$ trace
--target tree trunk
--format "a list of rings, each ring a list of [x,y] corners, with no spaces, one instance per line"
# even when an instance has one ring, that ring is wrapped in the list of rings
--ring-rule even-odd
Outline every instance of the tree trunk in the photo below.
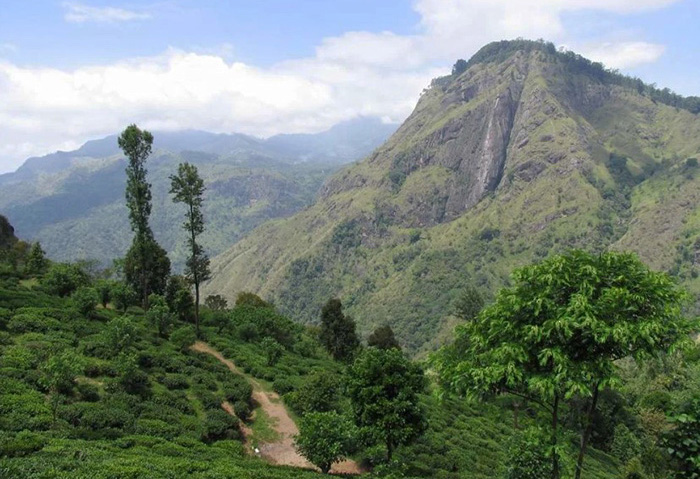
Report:
[[[196,335],[198,339],[200,337],[199,318],[199,300],[200,296],[199,289],[199,284],[198,280],[195,280],[195,315],[196,331]]]
[[[560,479],[560,471],[558,450],[558,416],[559,398],[558,394],[555,394],[554,401],[552,408],[552,435],[551,439],[552,453],[552,479]]]
[[[575,475],[575,479],[580,479],[583,467],[584,458],[589,440],[592,432],[593,420],[593,415],[596,409],[599,393],[599,384],[596,383],[591,401],[590,402],[586,418],[586,424],[580,440],[580,448],[577,461]]]
[[[387,440],[386,447],[387,445],[387,461],[388,463],[391,462],[393,454],[393,444],[391,440]]]
[[[514,427],[515,431],[520,429],[519,424],[519,418],[520,402],[518,401],[514,401],[513,404],[513,413]]]
[[[189,205],[189,217],[191,238],[192,258],[192,277],[195,288],[195,315],[196,337],[200,338],[199,317],[199,278],[198,271],[199,267],[197,259],[196,237],[194,219],[194,206],[191,199]]]

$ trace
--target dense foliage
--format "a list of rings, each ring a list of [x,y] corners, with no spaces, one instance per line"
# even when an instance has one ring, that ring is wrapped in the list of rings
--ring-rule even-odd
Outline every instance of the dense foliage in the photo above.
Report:
[[[195,292],[194,303],[194,312],[196,332],[199,336],[200,317],[199,313],[200,293],[200,285],[210,278],[209,258],[197,238],[204,232],[204,217],[202,212],[203,196],[205,189],[204,183],[195,166],[186,162],[179,165],[177,175],[171,175],[171,191],[174,203],[183,203],[186,207],[185,220],[183,227],[188,233],[187,245],[190,253],[186,263],[185,274],[188,280],[194,287]]]
[[[147,173],[145,163],[152,150],[153,136],[150,132],[143,130],[132,124],[124,130],[118,139],[118,144],[128,159],[126,193],[126,204],[129,210],[129,218],[134,236],[131,246],[125,258],[125,271],[126,279],[141,298],[143,308],[147,310],[150,293],[162,294],[170,271],[170,261],[165,251],[156,241],[149,223],[152,207],[151,186],[146,177]]]
[[[492,393],[516,395],[540,406],[551,415],[551,477],[560,478],[559,428],[562,402],[577,398],[587,398],[575,476],[580,477],[601,390],[619,387],[619,374],[616,361],[630,357],[638,359],[671,353],[676,348],[691,343],[690,334],[697,329],[697,322],[686,318],[680,309],[685,295],[666,274],[652,272],[633,255],[622,253],[589,254],[581,251],[573,251],[515,271],[513,278],[514,287],[501,290],[494,302],[475,319],[460,326],[455,344],[433,358],[443,385],[452,390],[476,396]]]
[[[411,443],[426,430],[425,414],[420,405],[418,395],[424,391],[425,381],[422,371],[419,366],[407,359],[401,351],[395,348],[381,349],[370,347],[361,354],[353,364],[348,373],[348,394],[351,400],[354,417],[364,439],[371,444],[383,444],[386,449],[387,460],[391,461],[394,451],[398,446]]]

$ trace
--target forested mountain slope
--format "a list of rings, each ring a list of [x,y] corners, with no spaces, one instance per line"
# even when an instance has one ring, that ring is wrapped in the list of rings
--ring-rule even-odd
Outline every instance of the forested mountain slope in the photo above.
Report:
[[[700,120],[691,101],[604,70],[602,66],[539,42],[518,41],[489,44],[450,76],[436,79],[421,97],[413,113],[385,144],[360,163],[347,167],[327,181],[316,204],[290,218],[265,223],[215,260],[208,291],[232,297],[241,290],[252,290],[274,301],[284,312],[310,322],[316,321],[321,306],[329,297],[340,296],[364,333],[385,322],[391,324],[402,343],[414,352],[428,348],[452,327],[452,303],[467,284],[489,294],[505,283],[512,268],[572,247],[598,251],[607,248],[633,250],[652,266],[675,274],[696,295],[700,290],[700,208],[700,172],[695,158],[700,155]]]
[[[369,117],[337,125],[328,131],[313,135],[282,135],[263,140],[240,134],[224,135],[198,131],[156,132],[154,144],[155,151],[147,166],[154,197],[154,233],[169,253],[176,267],[183,263],[184,232],[177,226],[181,221],[181,212],[168,195],[171,174],[175,173],[179,162],[188,161],[197,165],[207,183],[206,218],[209,226],[203,239],[205,248],[213,255],[223,252],[243,234],[269,219],[289,216],[312,202],[323,180],[340,165],[362,157],[383,141],[396,128]],[[25,240],[40,241],[50,257],[59,260],[96,259],[105,264],[125,253],[131,241],[126,208],[123,203],[126,177],[124,171],[126,163],[117,145],[116,135],[89,142],[74,152],[61,152],[29,160],[14,173],[0,175],[0,211],[7,216]]]

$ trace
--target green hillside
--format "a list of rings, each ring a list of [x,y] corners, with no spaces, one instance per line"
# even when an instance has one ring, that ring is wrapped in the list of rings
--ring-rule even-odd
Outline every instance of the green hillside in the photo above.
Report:
[[[435,80],[423,93],[413,113],[389,140],[361,163],[349,166],[328,179],[315,205],[289,218],[263,224],[213,261],[214,276],[206,289],[233,298],[238,291],[253,290],[291,316],[313,324],[321,306],[329,297],[340,297],[365,335],[385,322],[393,327],[402,345],[415,354],[430,349],[449,336],[454,324],[453,303],[467,285],[475,287],[488,296],[504,284],[513,268],[573,247],[599,251],[607,248],[633,250],[655,268],[674,273],[695,296],[700,292],[700,227],[698,215],[700,171],[694,158],[700,156],[700,120],[693,102],[610,72],[576,55],[558,52],[546,43],[520,41],[491,44],[475,55],[465,71]]]
[[[205,246],[213,255],[223,251],[244,234],[269,219],[289,216],[312,202],[322,182],[337,167],[327,164],[292,164],[268,157],[244,154],[224,158],[211,154],[188,152],[176,154],[161,151],[149,161],[149,180],[153,186],[155,220],[153,227],[156,236],[170,254],[176,268],[184,264],[184,250],[185,234],[177,226],[181,221],[181,209],[173,204],[169,193],[170,181],[168,177],[176,172],[178,163],[188,161],[198,166],[207,184],[206,218],[211,226],[203,239]],[[131,242],[127,211],[124,204],[125,162],[116,155],[109,158],[75,166],[59,173],[43,174],[36,180],[20,182],[3,186],[4,196],[0,203],[0,209],[6,213],[22,236],[40,242],[51,258],[59,260],[95,259],[104,264],[124,255]]]
[[[194,336],[192,304],[179,300],[189,289],[151,299],[151,309],[146,312],[121,295],[124,284],[93,277],[78,264],[49,262],[33,249],[17,249],[11,262],[0,256],[0,477],[39,479],[199,478],[203,479],[320,477],[293,447],[298,423],[319,411],[333,411],[351,418],[357,407],[352,394],[354,369],[363,357],[382,351],[375,347],[359,348],[343,361],[335,361],[325,348],[324,329],[300,325],[252,293],[239,295],[234,305],[210,299],[204,304],[201,337]],[[534,427],[548,424],[547,412],[510,394],[491,395],[475,403],[445,394],[434,372],[422,363],[412,363],[423,380],[415,402],[426,426],[415,440],[397,448],[391,462],[386,462],[384,444],[353,430],[350,459],[338,465],[338,471],[381,477],[476,479],[506,477],[519,448],[533,446],[527,440]],[[670,419],[696,398],[700,379],[700,349],[636,363],[626,358],[614,366],[620,379],[614,390],[601,390],[590,446],[584,463],[585,479],[636,478],[641,470],[651,478],[670,479],[675,464],[666,454],[664,439],[673,426]],[[588,400],[574,395],[560,406],[562,477],[570,477]],[[365,391],[392,390],[403,376],[391,373],[386,386],[370,385]],[[384,351],[408,363],[412,361],[398,350]]]
[[[141,478],[291,478],[318,477],[318,473],[270,464],[285,460],[275,455],[280,441],[276,422],[267,415],[258,395],[263,393],[279,404],[275,391],[281,395],[294,420],[308,412],[298,394],[321,375],[332,379],[336,407],[346,413],[350,407],[343,388],[347,365],[333,361],[318,343],[316,330],[301,327],[258,300],[241,303],[226,312],[227,323],[222,327],[212,310],[206,310],[200,347],[191,347],[195,340],[192,324],[178,321],[163,335],[137,306],[120,313],[112,305],[84,308],[85,289],[101,285],[73,268],[83,286],[64,298],[53,293],[53,271],[67,266],[54,264],[41,276],[17,274],[4,267],[0,276],[0,451],[0,477],[54,479]],[[417,478],[486,479],[505,471],[507,448],[517,431],[514,425],[526,426],[537,421],[537,411],[524,408],[517,419],[506,400],[472,406],[459,399],[439,400],[428,390],[419,398],[429,427],[416,443],[398,449],[395,461],[385,473]],[[590,478],[613,479],[618,467],[618,460],[603,452],[594,451],[587,463]],[[354,458],[366,472],[381,461],[382,448],[357,448]],[[272,338],[284,346],[280,357],[271,365],[266,347]],[[232,371],[206,350],[213,351],[234,362],[237,369]],[[262,451],[262,458],[253,453],[256,447]],[[569,445],[574,452],[574,432]]]
[[[179,162],[186,161],[197,165],[207,184],[205,216],[210,225],[203,239],[203,245],[212,256],[223,252],[244,234],[270,219],[289,216],[312,203],[323,181],[340,166],[359,159],[384,141],[397,127],[369,117],[339,123],[328,130],[317,134],[277,135],[265,140],[239,134],[216,134],[198,131],[155,132],[155,154],[148,162],[149,180],[153,185],[153,208],[158,220],[153,226],[156,237],[169,253],[175,267],[179,270],[184,263],[184,233],[172,226],[181,222],[181,209],[172,203],[168,190],[170,186],[169,176],[175,173]],[[97,260],[105,266],[125,254],[131,242],[127,214],[124,206],[125,162],[114,135],[99,140],[89,141],[77,150],[28,159],[16,172],[0,175],[0,210],[12,223],[21,237],[29,241],[40,241],[50,257],[60,261]]]

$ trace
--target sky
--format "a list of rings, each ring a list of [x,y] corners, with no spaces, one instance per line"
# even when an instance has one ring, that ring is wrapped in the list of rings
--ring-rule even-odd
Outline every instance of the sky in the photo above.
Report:
[[[410,114],[421,92],[434,77],[447,74],[457,58],[468,58],[489,41],[519,38],[544,39],[654,84],[687,95],[700,95],[700,0],[186,0],[122,1],[2,0],[0,7],[0,173],[14,170],[28,157],[77,148],[85,141],[116,133],[132,122],[152,130],[200,129],[215,132],[239,132],[264,137],[279,133],[322,131],[339,122],[362,116],[377,116],[388,122],[401,122]]]

